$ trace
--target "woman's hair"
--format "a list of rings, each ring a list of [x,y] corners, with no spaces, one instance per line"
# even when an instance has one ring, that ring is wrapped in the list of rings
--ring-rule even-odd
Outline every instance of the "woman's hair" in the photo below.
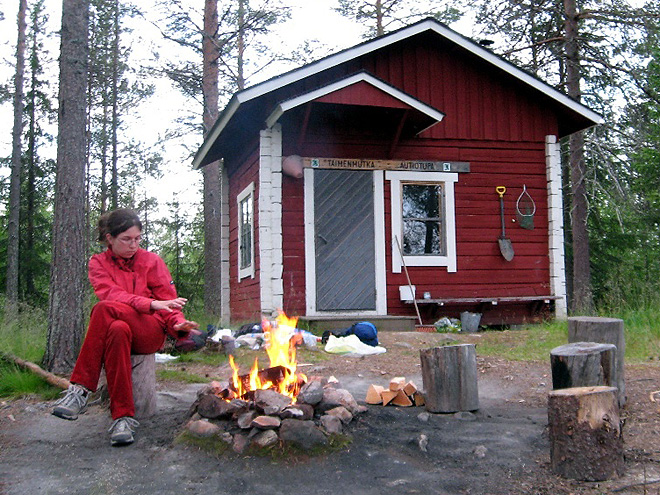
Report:
[[[116,237],[123,232],[136,225],[142,231],[142,224],[138,216],[132,209],[121,208],[106,213],[101,216],[98,221],[99,242],[106,242],[106,234],[110,234],[112,237]]]

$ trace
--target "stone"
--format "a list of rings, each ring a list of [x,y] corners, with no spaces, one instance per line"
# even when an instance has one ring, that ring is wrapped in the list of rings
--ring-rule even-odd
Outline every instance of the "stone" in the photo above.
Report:
[[[334,416],[340,419],[343,424],[348,424],[353,420],[353,415],[344,406],[340,406],[326,411],[326,415]]]
[[[251,428],[252,422],[257,416],[257,413],[254,411],[248,411],[238,416],[237,421],[237,425],[242,429],[247,429]]]
[[[344,389],[325,388],[322,401],[317,405],[317,409],[323,412],[339,406],[343,406],[353,414],[357,411],[359,407],[356,401],[350,392]]]
[[[278,414],[281,419],[291,419],[289,418],[298,419],[303,419],[306,413],[300,408],[296,406],[288,406]],[[312,419],[310,418],[304,418],[307,419]]]
[[[214,395],[208,394],[201,397],[197,406],[197,411],[203,418],[214,419],[227,418],[232,415],[235,409],[230,403],[225,401]]]
[[[276,444],[279,442],[279,438],[277,434],[274,430],[263,430],[256,434],[251,440],[251,444],[259,448],[266,448]]]
[[[454,418],[464,421],[474,421],[477,419],[475,414],[472,413],[468,411],[460,411],[453,414]]]
[[[252,427],[258,428],[263,430],[268,429],[275,429],[280,427],[281,421],[278,417],[265,415],[261,415],[263,416],[258,416],[254,418],[251,424]]]
[[[476,458],[484,458],[489,450],[483,445],[479,445],[474,448],[473,452]]]
[[[296,406],[295,407],[303,411],[303,415],[302,417],[297,419],[307,420],[311,420],[314,418],[315,410],[313,406],[308,404],[296,404]]]
[[[323,399],[324,391],[321,382],[317,381],[311,381],[303,386],[300,391],[297,397],[298,403],[302,403],[309,404],[313,406],[319,403]]]
[[[262,411],[266,414],[277,414],[286,407],[290,405],[292,401],[290,398],[272,389],[265,390],[255,390],[254,401],[256,408]]]
[[[426,412],[423,412],[419,414],[418,413],[417,418],[418,420],[425,423],[429,421],[430,419],[430,413]]]
[[[189,422],[187,428],[189,433],[197,437],[202,438],[208,438],[217,435],[220,431],[220,427],[204,419]]]
[[[284,443],[288,443],[296,445],[303,449],[308,450],[316,446],[327,444],[327,436],[315,425],[313,421],[305,421],[294,419],[286,419],[282,421],[280,429],[280,438]]]
[[[328,434],[341,434],[343,430],[342,422],[340,418],[332,415],[327,414],[320,417],[320,422],[323,427]]]
[[[247,435],[243,434],[234,435],[233,443],[232,447],[234,451],[240,454],[244,453],[247,448],[249,444],[249,440]]]

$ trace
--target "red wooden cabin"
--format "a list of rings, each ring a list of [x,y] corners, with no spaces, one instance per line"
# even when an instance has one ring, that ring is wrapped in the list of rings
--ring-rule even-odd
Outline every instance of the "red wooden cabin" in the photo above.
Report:
[[[225,221],[223,264],[226,283],[222,288],[227,320],[248,322],[282,308],[289,316],[370,319],[388,316],[416,316],[415,300],[425,324],[467,310],[483,313],[482,324],[514,324],[549,314],[566,315],[559,139],[600,122],[601,116],[435,20],[428,19],[358,45],[236,93],[218,119],[194,159],[197,169],[219,160],[224,185],[223,214]],[[533,229],[520,227],[516,204],[525,187],[534,204]],[[502,233],[499,186],[507,187],[503,197],[505,236],[516,254],[507,262],[498,241]]]

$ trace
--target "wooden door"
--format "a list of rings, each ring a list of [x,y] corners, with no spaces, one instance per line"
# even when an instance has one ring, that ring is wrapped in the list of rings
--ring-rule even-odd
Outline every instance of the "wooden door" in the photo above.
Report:
[[[376,302],[374,224],[373,172],[318,169],[314,171],[314,199],[316,274],[316,307],[317,311],[350,310],[376,310]]]

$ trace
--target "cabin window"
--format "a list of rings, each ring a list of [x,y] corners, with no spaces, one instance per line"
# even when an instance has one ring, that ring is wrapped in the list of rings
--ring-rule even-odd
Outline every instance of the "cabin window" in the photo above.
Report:
[[[254,227],[254,183],[252,183],[237,196],[238,216],[238,256],[239,278],[254,277]]]
[[[458,178],[457,173],[431,172],[411,172],[387,171],[386,178],[391,184],[392,236],[392,271],[399,274],[404,263],[408,266],[445,266],[450,273],[456,271],[454,185]]]

